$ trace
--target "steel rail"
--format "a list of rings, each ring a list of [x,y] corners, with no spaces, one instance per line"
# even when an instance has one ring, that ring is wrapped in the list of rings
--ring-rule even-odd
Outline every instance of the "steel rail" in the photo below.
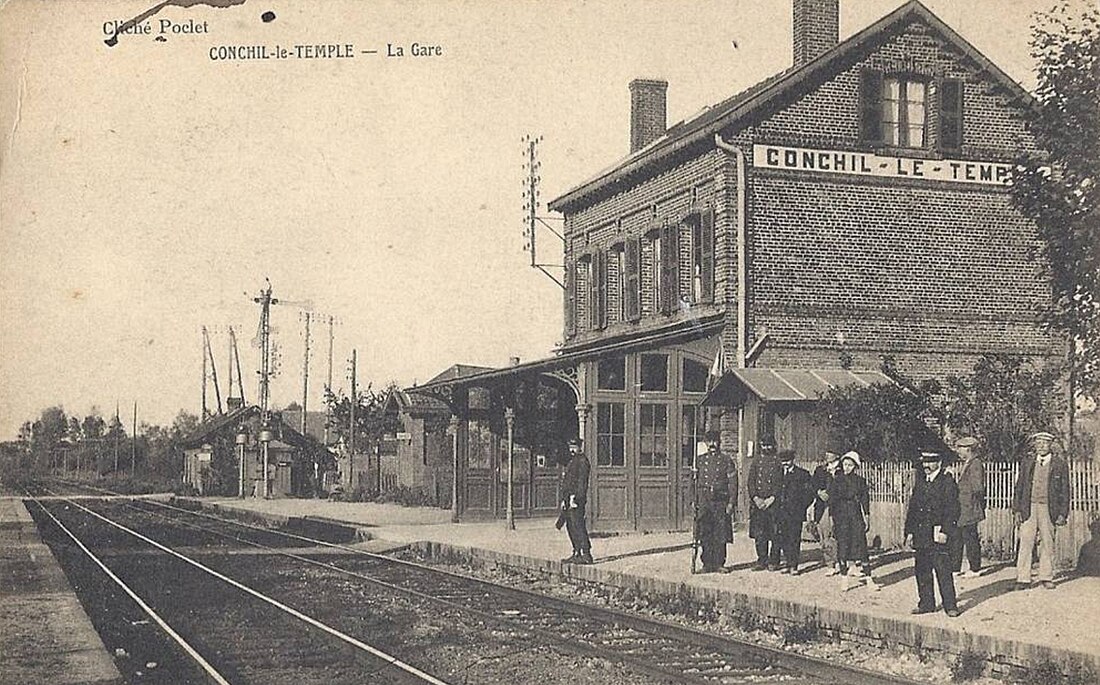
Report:
[[[549,596],[530,590],[518,588],[455,572],[300,535],[196,511],[153,500],[141,500],[155,506],[222,523],[286,537],[397,565],[413,568],[423,573],[445,575],[456,581],[477,584],[497,591],[525,597],[531,601],[552,606],[560,611],[572,614],[602,614],[608,620],[650,635],[657,634],[691,644],[725,652],[736,649],[760,659],[764,659],[793,671],[809,673],[826,681],[847,685],[918,685],[918,681],[890,674],[879,674],[858,667],[834,663],[818,657],[793,653],[777,648],[710,633],[697,629],[640,616],[616,608],[595,606]],[[409,593],[418,592],[321,562],[315,562],[320,565]],[[254,542],[232,538],[288,557],[296,555]],[[223,533],[203,528],[207,532],[233,537]],[[690,674],[677,672],[677,677],[683,679]],[[449,600],[424,595],[443,603]],[[138,506],[135,510],[154,513]],[[313,559],[301,558],[310,563],[315,563]],[[462,610],[476,611],[461,605]],[[500,617],[489,615],[499,621]]]
[[[149,499],[142,499],[144,503],[221,523],[277,535],[366,557],[392,565],[400,565],[418,570],[422,573],[444,575],[455,581],[475,584],[498,591],[524,597],[533,602],[551,606],[565,613],[584,616],[603,614],[605,621],[613,622],[645,634],[659,636],[725,653],[738,651],[796,672],[808,673],[824,681],[844,685],[920,685],[918,681],[890,674],[879,674],[854,666],[839,664],[814,656],[796,653],[731,637],[717,635],[698,629],[640,616],[616,608],[595,606],[549,596],[530,590],[518,588],[455,572],[289,532],[196,511]],[[300,560],[358,577],[369,582],[439,602],[449,603],[464,611],[478,611],[465,605],[458,605],[448,600],[398,586],[345,569],[304,557]],[[202,530],[294,558],[294,554],[208,529]],[[629,658],[631,665],[657,677],[669,677],[670,671],[654,672],[649,664]],[[713,685],[713,681],[680,671],[673,674],[680,680]],[[515,629],[515,623],[502,620],[498,615],[486,615]],[[628,663],[620,653],[611,651],[615,660]],[[600,650],[597,656],[608,658],[609,650]],[[131,508],[147,513],[154,512],[130,504]],[[550,633],[555,642],[561,643],[560,637]],[[109,491],[89,486],[82,486],[103,492]]]
[[[181,636],[150,606],[134,591],[96,556],[82,541],[51,512],[32,496],[32,500],[89,558],[116,584],[174,641],[219,685],[231,685],[229,681],[223,676],[194,648]]]
[[[450,685],[445,682],[389,654],[332,627],[211,568],[124,525],[108,518],[80,504],[74,500],[68,500],[70,504],[90,515],[143,541],[168,554],[258,599],[379,659],[430,685]]]

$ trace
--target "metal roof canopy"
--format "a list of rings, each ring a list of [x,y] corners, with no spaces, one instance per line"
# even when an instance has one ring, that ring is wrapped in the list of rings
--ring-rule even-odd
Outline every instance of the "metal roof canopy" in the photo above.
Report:
[[[816,401],[831,388],[855,385],[894,384],[893,380],[880,371],[857,371],[841,369],[792,369],[746,368],[727,371],[718,382],[707,394],[701,404],[708,406],[738,406],[744,403],[750,393],[765,402],[803,402]]]

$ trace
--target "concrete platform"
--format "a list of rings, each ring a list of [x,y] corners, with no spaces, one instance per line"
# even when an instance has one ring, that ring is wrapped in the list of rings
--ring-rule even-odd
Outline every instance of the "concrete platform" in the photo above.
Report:
[[[562,565],[557,559],[569,555],[570,547],[564,531],[556,531],[551,520],[518,520],[516,530],[508,531],[503,522],[458,523],[441,522],[450,512],[433,509],[394,509],[394,505],[336,503],[314,500],[222,500],[205,504],[251,517],[266,516],[277,522],[296,515],[338,520],[358,528],[358,537],[416,546],[432,555],[548,571],[651,594],[690,594],[693,598],[751,611],[779,622],[801,623],[810,618],[843,639],[872,644],[898,644],[957,654],[968,650],[982,653],[1009,669],[1049,660],[1066,665],[1083,664],[1100,673],[1100,578],[1063,576],[1054,590],[1039,589],[1011,592],[1016,570],[1006,563],[992,564],[979,578],[956,580],[962,616],[952,619],[941,612],[918,616],[909,615],[917,600],[911,554],[900,550],[876,555],[873,574],[882,589],[876,592],[861,586],[842,592],[840,581],[819,567],[797,576],[750,570],[755,557],[751,542],[741,530],[729,550],[726,573],[691,575],[690,535],[683,533],[633,534],[593,539],[593,553],[597,563],[592,566]],[[805,543],[803,569],[816,567],[821,554],[815,543]]]
[[[124,681],[49,548],[39,538],[35,525],[22,501],[14,497],[2,497],[0,501],[0,683],[15,685],[34,683],[66,685],[106,685]]]

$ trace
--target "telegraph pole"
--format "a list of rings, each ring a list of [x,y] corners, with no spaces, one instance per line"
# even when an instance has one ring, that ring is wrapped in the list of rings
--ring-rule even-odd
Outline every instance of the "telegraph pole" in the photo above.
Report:
[[[327,378],[326,391],[331,392],[332,390],[333,354],[334,336],[334,317],[330,315],[328,318],[328,355]],[[331,408],[326,402],[326,418],[324,430],[324,444],[327,448],[330,443],[330,436]]]
[[[202,328],[203,339],[202,360],[202,382],[201,405],[200,422],[206,421],[209,416],[207,397],[207,381],[208,375],[207,364],[206,341],[206,329],[204,325]]]
[[[311,312],[304,312],[305,330],[305,343],[304,348],[303,371],[302,413],[300,425],[300,431],[304,436],[306,432],[306,416],[308,400],[308,393],[310,346],[310,332]]]
[[[537,228],[539,223],[564,242],[564,236],[547,222],[551,217],[538,216],[541,177],[539,173],[542,164],[538,159],[538,145],[542,140],[542,136],[525,135],[521,140],[525,147],[524,153],[525,161],[523,168],[528,174],[523,183],[524,236],[526,240],[524,250],[530,252],[530,266],[538,270],[548,277],[564,290],[564,282],[548,271],[547,267],[564,270],[564,264],[538,263],[536,251]]]
[[[356,372],[357,356],[357,351],[353,348],[351,360],[351,396],[350,419],[349,446],[349,472],[348,476],[349,480],[349,486],[351,488],[354,471],[355,442],[356,430],[357,386]]]
[[[116,407],[115,426],[117,430],[115,433],[114,456],[114,472],[117,473],[119,468],[119,432],[121,432],[122,428],[120,417],[120,409],[118,400],[116,400]]]
[[[131,459],[131,477],[134,476],[136,469],[136,449],[137,427],[137,403],[135,399],[133,406],[133,425]]]

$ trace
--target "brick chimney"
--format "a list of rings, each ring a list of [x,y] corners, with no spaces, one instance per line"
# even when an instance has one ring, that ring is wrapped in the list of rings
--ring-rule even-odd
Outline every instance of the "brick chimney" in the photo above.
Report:
[[[803,66],[838,44],[839,40],[839,0],[793,0],[793,64],[795,68]]]
[[[635,79],[629,85],[631,96],[630,149],[632,153],[644,147],[664,134],[666,130],[666,92],[669,84],[665,80]]]

